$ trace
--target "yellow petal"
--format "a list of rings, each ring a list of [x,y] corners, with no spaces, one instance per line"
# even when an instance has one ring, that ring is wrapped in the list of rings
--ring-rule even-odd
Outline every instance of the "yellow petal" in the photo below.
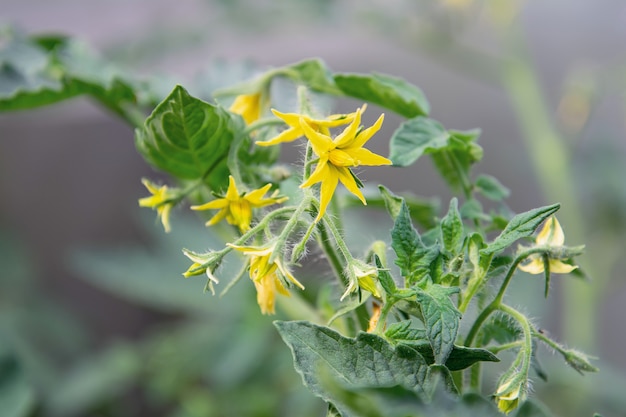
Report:
[[[229,213],[229,212],[228,208],[223,208],[223,209],[219,211],[210,219],[204,224],[207,226],[211,226],[216,224],[220,221],[224,219]]]
[[[562,246],[565,240],[563,231],[558,221],[554,215],[545,222],[543,227],[537,236],[536,241],[537,245],[558,246]]]
[[[348,168],[337,168],[339,179],[349,191],[358,197],[364,205],[367,205],[366,201],[357,184],[352,174]]]
[[[273,138],[267,141],[256,141],[255,143],[260,146],[270,146],[275,145],[281,143],[286,143],[291,142],[295,140],[304,135],[303,130],[299,127],[292,127],[283,131],[279,134]]]
[[[206,203],[201,205],[192,205],[190,208],[193,210],[199,211],[213,209],[221,209],[228,206],[228,202],[229,201],[224,198],[220,198],[222,199],[217,199]]]
[[[392,161],[369,150],[364,148],[347,148],[343,150],[350,155],[356,162],[356,166],[361,165],[375,166],[386,165],[391,165]]]
[[[162,224],[166,233],[169,233],[171,230],[169,216],[170,218],[170,213],[172,208],[172,204],[165,204],[157,209],[157,212],[161,219]]]
[[[549,262],[550,268],[550,272],[553,273],[565,274],[573,271],[579,267],[575,265],[570,265],[555,259],[550,259]]]
[[[314,152],[320,157],[324,155],[329,151],[335,148],[332,139],[328,136],[315,131],[309,125],[304,118],[300,118],[300,124],[307,138],[310,142],[312,146]]]
[[[274,115],[282,120],[288,125],[292,127],[296,127],[298,128],[300,127],[300,123],[299,119],[304,116],[299,114],[293,113],[283,113],[274,109],[270,109]]]
[[[282,274],[293,283],[301,289],[304,290],[304,286],[285,268],[283,266],[281,262],[277,259],[275,263]]]
[[[248,201],[251,205],[256,207],[260,207],[271,204],[274,202],[270,199],[263,199],[263,196],[269,191],[273,184],[269,183],[259,189],[254,190],[248,193],[243,198]]]
[[[535,257],[527,264],[523,265],[519,265],[518,268],[523,271],[532,274],[540,274],[544,272],[544,265],[543,260],[539,257]]]
[[[335,138],[334,143],[335,147],[339,147],[341,148],[349,146],[355,138],[359,127],[361,122],[361,111],[359,108],[355,113],[355,117],[351,124],[341,133]]]
[[[325,169],[326,174],[324,179],[322,181],[320,193],[320,209],[318,214],[315,220],[316,222],[320,220],[324,214],[329,203],[337,186],[339,178],[339,174],[337,168],[329,164],[325,164],[326,170]]]
[[[329,162],[338,167],[347,167],[354,166],[358,165],[358,161],[350,154],[346,152],[339,149],[335,149],[329,152]]]
[[[328,164],[327,160],[322,158],[318,162],[314,171],[304,183],[300,185],[300,188],[307,188],[318,182],[322,181],[326,178],[327,174]]]
[[[370,127],[360,132],[355,139],[349,146],[352,147],[357,147],[359,148],[365,145],[365,144],[375,133],[379,131],[381,127],[384,120],[384,114],[381,114],[375,123]]]
[[[227,192],[225,198],[228,200],[235,201],[240,198],[239,197],[239,192],[236,185],[235,181],[232,175],[230,175],[229,178],[229,184]]]

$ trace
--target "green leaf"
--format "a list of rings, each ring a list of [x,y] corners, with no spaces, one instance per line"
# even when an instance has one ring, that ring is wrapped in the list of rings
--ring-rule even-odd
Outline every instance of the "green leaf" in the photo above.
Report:
[[[5,44],[0,51],[0,111],[29,109],[51,104],[82,95],[88,95],[97,100],[106,107],[132,124],[137,124],[136,120],[144,115],[138,114],[137,104],[153,105],[155,100],[147,85],[130,79],[126,74],[114,67],[105,63],[91,52],[84,44],[67,38],[59,37],[37,38],[31,39],[15,31],[0,30],[0,44]]]
[[[334,80],[338,88],[346,95],[375,104],[388,109],[408,118],[428,114],[430,110],[430,106],[423,93],[419,88],[402,79],[382,74],[358,74],[347,73],[343,74],[335,74]]]
[[[345,417],[350,415],[349,410],[344,401],[332,390],[326,389],[321,378],[329,377],[347,387],[371,387],[386,387],[401,386],[419,394],[423,393],[428,371],[428,367],[422,357],[413,349],[401,346],[394,348],[379,336],[367,333],[359,333],[355,339],[344,337],[332,329],[303,321],[294,321],[290,322],[276,321],[274,323],[284,341],[292,351],[296,370],[301,374],[304,383],[314,394],[335,405],[338,411]]]
[[[439,250],[437,246],[428,247],[424,245],[418,233],[412,225],[409,211],[405,202],[403,201],[399,212],[396,218],[391,232],[392,240],[392,247],[396,254],[397,258],[395,262],[401,269],[401,272],[404,277],[410,278],[414,277],[428,269],[431,263],[439,255]]]
[[[383,199],[385,206],[392,220],[396,219],[400,213],[402,206],[405,201],[403,197],[398,196],[391,192],[388,188],[383,185],[379,185],[379,190]]]
[[[449,210],[445,217],[441,221],[441,225],[442,239],[444,247],[448,252],[455,254],[458,252],[460,244],[463,238],[463,224],[458,208],[458,202],[456,198],[453,198],[450,203]]]
[[[506,198],[510,195],[510,190],[499,182],[495,177],[488,175],[479,175],[475,181],[475,186],[477,190],[487,198],[491,200],[498,201],[504,200]]]
[[[427,341],[426,331],[423,329],[417,329],[411,328],[412,324],[413,324],[411,320],[406,320],[390,324],[385,332],[385,337],[392,339],[394,343],[404,343],[411,344],[415,342],[423,342]],[[432,350],[431,355],[432,357]]]
[[[6,348],[6,340],[0,333],[0,339],[3,343],[0,347],[1,350],[0,355],[0,408],[2,416],[9,417],[26,417],[31,415],[35,406],[35,392],[28,382],[24,371],[18,358],[11,351]]]
[[[535,400],[528,400],[522,404],[514,415],[516,417],[555,417],[546,406],[540,403]]]
[[[295,81],[302,83],[314,90],[331,94],[338,95],[342,93],[342,92],[336,85],[331,71],[321,59],[309,59],[288,66],[284,68],[286,74]]]
[[[180,179],[202,179],[214,190],[220,190],[226,187],[228,180],[228,172],[226,164],[230,146],[234,139],[244,128],[242,119],[233,115],[222,108],[205,102],[189,95],[183,87],[177,85],[169,96],[162,101],[147,119],[143,128],[136,130],[136,145],[138,150],[147,161],[156,167]]]
[[[426,290],[416,289],[416,298],[421,307],[423,317],[427,335],[431,345],[434,355],[436,364],[444,364],[453,349],[458,331],[461,314],[456,308],[450,299],[450,295],[460,292],[458,287],[444,287],[438,284],[428,285]]]
[[[499,362],[500,360],[491,352],[487,350],[479,348],[471,348],[454,345],[444,365],[451,371],[456,371],[465,369],[480,361],[493,362]],[[434,363],[434,358],[431,347],[421,343],[421,346],[413,346],[424,358],[429,364]]]
[[[386,294],[391,295],[396,294],[397,290],[396,284],[392,276],[389,272],[383,265],[379,257],[375,253],[374,258],[375,265],[378,269],[378,279]]]
[[[394,344],[404,344],[409,346],[419,352],[429,366],[435,363],[435,359],[432,348],[428,340],[426,330],[411,328],[412,324],[412,320],[406,320],[391,324],[385,332],[385,337],[389,339]],[[465,369],[475,363],[480,361],[499,362],[499,360],[494,354],[487,350],[479,348],[471,348],[454,345],[444,365],[450,370],[455,371]]]
[[[555,204],[534,209],[517,215],[512,218],[499,236],[494,239],[481,253],[490,254],[498,252],[508,247],[520,238],[527,237],[533,234],[537,227],[546,219],[559,210],[560,204]]]
[[[379,185],[379,189],[384,205],[392,220],[396,219],[400,211],[403,200],[410,210],[411,218],[420,225],[426,228],[432,228],[436,224],[435,219],[439,210],[439,203],[437,200],[421,198],[411,195],[398,196],[382,185]],[[377,207],[377,199],[366,196],[369,205]]]
[[[440,123],[432,119],[420,116],[403,122],[394,133],[391,138],[390,145],[390,157],[394,165],[402,167],[411,165],[424,154],[431,153],[436,150],[447,147],[449,144],[450,135]]]

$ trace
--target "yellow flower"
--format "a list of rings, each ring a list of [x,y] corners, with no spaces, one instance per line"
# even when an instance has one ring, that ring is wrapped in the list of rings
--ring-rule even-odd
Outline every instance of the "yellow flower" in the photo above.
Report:
[[[560,247],[564,245],[564,233],[556,217],[552,216],[546,222],[536,238],[536,246]],[[530,262],[524,265],[519,266],[520,270],[533,274],[539,274],[544,272],[544,264],[542,255],[530,256]],[[549,259],[550,273],[569,273],[578,268],[578,266],[566,264],[558,259]]]
[[[234,178],[229,175],[229,185],[226,196],[201,205],[190,206],[192,210],[200,210],[217,209],[221,210],[206,223],[207,227],[213,225],[225,218],[228,223],[232,225],[236,225],[242,233],[249,230],[252,219],[252,208],[257,208],[279,203],[286,201],[288,197],[277,197],[278,189],[268,198],[264,198],[265,193],[270,189],[272,185],[268,184],[261,188],[252,191],[248,193],[239,193]]]
[[[287,296],[290,295],[280,278],[287,279],[301,289],[305,288],[282,264],[279,258],[270,263],[270,258],[275,248],[273,245],[265,248],[239,246],[228,244],[227,245],[237,250],[250,257],[249,264],[249,275],[255,286],[257,291],[257,301],[260,307],[262,314],[275,314],[275,303],[276,293]]]
[[[526,394],[524,387],[525,383],[525,378],[517,374],[515,374],[499,386],[495,393],[498,409],[503,413],[507,414],[517,408],[519,404],[525,400]]]
[[[240,95],[236,97],[229,109],[232,112],[241,115],[247,125],[252,123],[260,118],[262,110],[261,101],[261,93],[256,93],[254,94]]]
[[[336,114],[328,116],[326,119],[314,119],[308,116],[295,113],[282,113],[272,108],[273,114],[284,121],[290,127],[275,137],[267,141],[257,141],[256,144],[260,146],[269,146],[287,142],[292,142],[305,134],[300,123],[300,119],[303,119],[313,130],[321,132],[328,135],[330,129],[338,126],[347,124],[352,122],[356,116],[356,112],[348,114]],[[361,109],[361,113],[365,110],[366,106],[365,103]]]
[[[383,165],[391,165],[392,161],[363,148],[365,144],[380,128],[384,118],[384,113],[379,117],[375,124],[368,128],[359,131],[361,116],[361,109],[358,109],[351,124],[333,140],[330,136],[316,131],[309,126],[305,119],[301,118],[300,124],[314,151],[319,157],[316,168],[310,176],[299,188],[309,187],[316,183],[321,182],[320,201],[320,209],[316,220],[317,222],[323,215],[340,180],[348,190],[355,195],[366,205],[365,200],[349,167],[364,165],[376,166]]]
[[[148,197],[141,198],[138,202],[140,207],[149,207],[157,210],[157,214],[161,221],[166,232],[170,232],[171,229],[169,219],[171,210],[175,203],[174,201],[177,197],[177,193],[169,189],[167,185],[165,185],[158,187],[147,179],[143,178],[142,181],[143,184],[152,195]]]

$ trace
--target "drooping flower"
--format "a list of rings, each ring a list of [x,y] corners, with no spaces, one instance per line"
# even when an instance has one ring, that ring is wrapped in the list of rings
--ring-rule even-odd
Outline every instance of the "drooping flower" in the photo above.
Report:
[[[360,288],[361,288],[369,292],[377,298],[381,298],[381,295],[378,282],[378,269],[374,266],[368,264],[357,259],[352,259],[348,264],[346,268],[346,273],[348,277],[348,285],[340,299],[341,301],[350,294],[355,292]]]
[[[225,196],[201,205],[190,206],[194,210],[202,210],[217,209],[220,211],[210,219],[205,225],[209,226],[213,225],[225,218],[228,223],[236,226],[243,232],[249,230],[252,219],[252,208],[257,208],[280,203],[286,201],[288,197],[277,197],[278,189],[270,196],[264,199],[264,195],[268,192],[272,185],[268,184],[261,188],[247,193],[240,193],[233,177],[229,175],[229,186]]]
[[[229,110],[234,113],[241,115],[247,125],[249,125],[257,120],[261,117],[262,107],[261,103],[262,99],[261,93],[255,93],[253,94],[248,94],[238,95],[230,106]]]
[[[287,280],[291,282],[301,289],[305,287],[283,266],[279,256],[270,263],[270,258],[275,249],[273,245],[266,247],[257,247],[239,246],[228,244],[227,245],[241,252],[245,255],[249,256],[249,275],[254,284],[257,291],[257,301],[260,307],[262,314],[275,314],[275,305],[276,293],[286,296],[291,296],[282,282]]]
[[[333,140],[329,135],[313,130],[303,118],[300,119],[300,124],[315,153],[319,158],[315,169],[308,179],[299,188],[309,187],[316,183],[321,182],[320,201],[320,209],[316,221],[320,220],[325,211],[340,180],[348,190],[355,195],[366,205],[366,201],[359,188],[356,179],[350,168],[362,165],[376,166],[393,164],[390,160],[374,153],[363,147],[366,143],[382,126],[384,115],[383,113],[372,126],[363,130],[359,130],[361,118],[361,109],[357,109],[353,122]]]
[[[552,216],[547,220],[536,238],[536,246],[557,247],[563,246],[565,239],[563,231],[556,217]],[[540,274],[544,272],[544,263],[542,255],[531,255],[529,263],[519,266],[520,270],[533,274]],[[569,273],[578,268],[579,266],[567,264],[558,259],[548,258],[550,273],[560,273],[562,274]]]
[[[498,409],[503,413],[508,414],[517,408],[521,402],[525,401],[527,395],[526,390],[527,380],[525,376],[518,374],[513,375],[499,385],[495,393]]]
[[[142,179],[142,183],[152,195],[150,196],[139,199],[138,202],[140,207],[149,207],[157,211],[157,216],[159,217],[166,232],[170,232],[171,229],[169,219],[171,210],[174,205],[178,195],[175,191],[170,189],[166,184],[159,187],[147,179]]]
[[[214,296],[215,293],[213,284],[218,284],[219,280],[214,276],[213,272],[219,265],[221,258],[214,252],[210,252],[203,254],[199,254],[183,248],[184,255],[188,257],[193,263],[182,275],[186,278],[206,274],[208,278],[207,288],[208,288]]]
[[[350,123],[354,120],[357,112],[346,114],[336,114],[328,116],[326,119],[314,119],[306,115],[294,113],[283,113],[276,110],[272,109],[273,114],[284,121],[290,127],[283,131],[275,137],[266,141],[257,141],[256,144],[260,146],[270,146],[282,143],[291,142],[303,136],[304,132],[300,123],[300,119],[303,119],[313,130],[318,131],[329,136],[329,129]],[[361,112],[365,110],[366,105],[362,105]]]

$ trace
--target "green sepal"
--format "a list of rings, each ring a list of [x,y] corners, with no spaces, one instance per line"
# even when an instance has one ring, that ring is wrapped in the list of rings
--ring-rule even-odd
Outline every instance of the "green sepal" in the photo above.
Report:
[[[160,103],[146,120],[143,127],[136,130],[135,141],[138,151],[152,165],[180,179],[201,180],[213,190],[226,189],[229,173],[227,162],[230,147],[236,136],[242,134],[244,127],[241,117],[233,115],[219,106],[213,105],[193,97],[181,86],[176,86],[167,98]]]
[[[534,209],[528,211],[517,215],[512,218],[499,236],[494,239],[481,253],[486,254],[492,254],[500,251],[508,247],[519,239],[532,235],[538,226],[546,219],[559,210],[560,204],[555,204]]]
[[[417,87],[400,78],[394,77],[388,75],[375,73],[371,74],[339,73],[334,75],[334,80],[337,86],[345,95],[381,106],[408,118],[428,114],[430,110],[430,106],[423,92]]]

